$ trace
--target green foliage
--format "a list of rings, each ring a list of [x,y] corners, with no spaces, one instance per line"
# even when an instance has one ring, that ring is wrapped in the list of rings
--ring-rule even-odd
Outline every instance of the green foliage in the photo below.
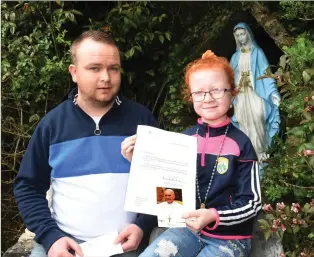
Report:
[[[296,36],[301,34],[305,32],[309,33],[311,39],[314,40],[314,29],[313,25],[314,17],[314,1],[281,1],[279,5],[278,13],[280,18],[285,26],[291,34]]]
[[[162,7],[156,8],[154,3],[148,2],[132,2],[128,3],[118,2],[116,6],[109,11],[105,16],[105,20],[101,21],[91,21],[90,28],[102,30],[110,32],[118,43],[121,56],[124,67],[123,78],[123,84],[126,89],[132,95],[131,98],[147,106],[152,110],[155,103],[154,99],[158,93],[158,85],[160,85],[157,68],[165,55],[165,50],[172,38],[171,32],[169,31],[168,20],[168,16]],[[150,66],[138,65],[138,63],[143,63],[143,61]]]
[[[217,39],[219,32],[223,29],[234,10],[223,5],[217,6],[213,5],[208,8],[206,15],[195,25],[187,28],[187,32],[183,37],[183,44],[176,44],[170,47],[169,52],[169,61],[162,63],[161,73],[164,78],[164,82],[168,89],[163,106],[162,106],[159,118],[160,123],[162,123],[166,129],[174,131],[182,131],[192,124],[194,124],[196,119],[196,115],[192,109],[192,104],[185,101],[183,92],[186,86],[184,82],[184,71],[188,63],[201,56],[204,51],[209,47],[209,42],[213,42]],[[209,31],[208,28],[212,28]]]
[[[281,1],[280,4],[281,7],[283,12],[282,18],[288,20],[298,19],[305,20],[314,20],[314,3],[309,1],[308,2],[300,1]]]
[[[313,150],[314,144],[314,68],[314,61],[314,42],[301,35],[292,47],[284,49],[285,55],[281,57],[280,66],[276,73],[267,75],[276,79],[282,96],[282,101],[280,107],[282,115],[285,119],[283,121],[285,135],[275,139],[270,150],[271,157],[269,161],[270,165],[265,168],[266,172],[263,180],[266,196],[273,202],[277,201],[284,198],[289,198],[293,197],[293,200],[303,201],[314,196],[313,187],[310,191],[309,189],[314,183],[314,156],[305,150]],[[309,50],[304,50],[306,46]]]
[[[269,152],[271,157],[263,175],[262,191],[264,195],[265,201],[273,203],[278,202],[284,202],[288,205],[298,202],[306,208],[305,204],[314,198],[314,92],[314,42],[310,40],[306,35],[301,35],[296,41],[294,45],[288,48],[284,48],[285,55],[281,56],[279,69],[273,74],[269,71],[267,76],[275,78],[282,97],[280,108],[283,119],[282,125],[283,135],[274,139],[272,146]],[[289,219],[282,223],[287,229],[287,233],[272,231],[283,236],[285,249],[287,252],[287,256],[295,256],[296,253],[300,254],[304,248],[308,248],[313,242],[310,238],[310,233],[308,228],[301,231],[298,226],[291,230],[286,223],[291,221]],[[267,226],[264,222],[261,226],[265,231],[267,237],[270,236],[271,226]],[[307,224],[311,229],[313,226],[313,214],[311,210],[311,218]],[[267,220],[271,223],[281,213],[273,213],[275,218],[272,217]],[[301,216],[293,217],[290,212],[284,214],[288,217],[301,219]],[[306,249],[306,256],[310,256]]]
[[[2,76],[1,80],[2,108],[2,158],[1,162],[2,170],[2,214],[2,228],[4,239],[3,249],[11,245],[15,237],[19,235],[19,231],[23,226],[16,216],[17,211],[12,195],[12,181],[15,175],[29,139],[35,126],[44,114],[57,104],[59,100],[69,88],[69,77],[67,73],[67,68],[69,64],[69,49],[70,41],[66,39],[67,32],[62,26],[68,22],[75,22],[75,14],[81,14],[75,10],[63,10],[63,3],[59,5],[53,2],[1,2],[2,14],[2,28],[1,32],[2,62],[1,68]]]

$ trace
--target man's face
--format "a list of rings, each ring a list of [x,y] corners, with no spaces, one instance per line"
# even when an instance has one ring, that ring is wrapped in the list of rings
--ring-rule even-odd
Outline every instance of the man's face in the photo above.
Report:
[[[240,44],[241,45],[245,45],[248,41],[248,36],[245,29],[237,29],[235,33],[235,37],[236,39]]]
[[[75,50],[76,56],[76,63],[69,66],[69,70],[72,76],[73,81],[77,83],[78,87],[78,92],[80,96],[84,101],[100,104],[104,106],[110,105],[119,91],[121,79],[120,67],[120,58],[118,49],[113,45],[97,42],[91,39],[86,39],[78,45]]]
[[[174,201],[175,197],[174,193],[171,191],[167,190],[164,192],[164,196],[165,202],[166,200],[168,204],[170,204]]]

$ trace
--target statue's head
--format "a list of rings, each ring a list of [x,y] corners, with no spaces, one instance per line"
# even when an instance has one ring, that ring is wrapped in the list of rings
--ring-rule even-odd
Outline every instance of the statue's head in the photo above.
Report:
[[[254,39],[253,34],[251,30],[247,24],[241,22],[234,27],[233,32],[236,41],[237,47],[237,49],[244,48],[249,48],[256,45]]]

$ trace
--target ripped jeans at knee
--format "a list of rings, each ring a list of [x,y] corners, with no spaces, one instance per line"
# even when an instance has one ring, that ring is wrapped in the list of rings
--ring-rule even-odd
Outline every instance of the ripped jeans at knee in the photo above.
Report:
[[[170,228],[162,234],[151,244],[147,247],[140,257],[249,257],[251,246],[251,239],[231,240],[224,240],[212,238],[203,235],[199,235],[186,228]]]

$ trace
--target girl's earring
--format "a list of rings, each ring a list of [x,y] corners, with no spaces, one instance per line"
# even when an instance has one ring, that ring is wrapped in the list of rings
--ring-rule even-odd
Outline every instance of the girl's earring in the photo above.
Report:
[[[233,105],[231,103],[229,107],[231,110],[233,107]]]

